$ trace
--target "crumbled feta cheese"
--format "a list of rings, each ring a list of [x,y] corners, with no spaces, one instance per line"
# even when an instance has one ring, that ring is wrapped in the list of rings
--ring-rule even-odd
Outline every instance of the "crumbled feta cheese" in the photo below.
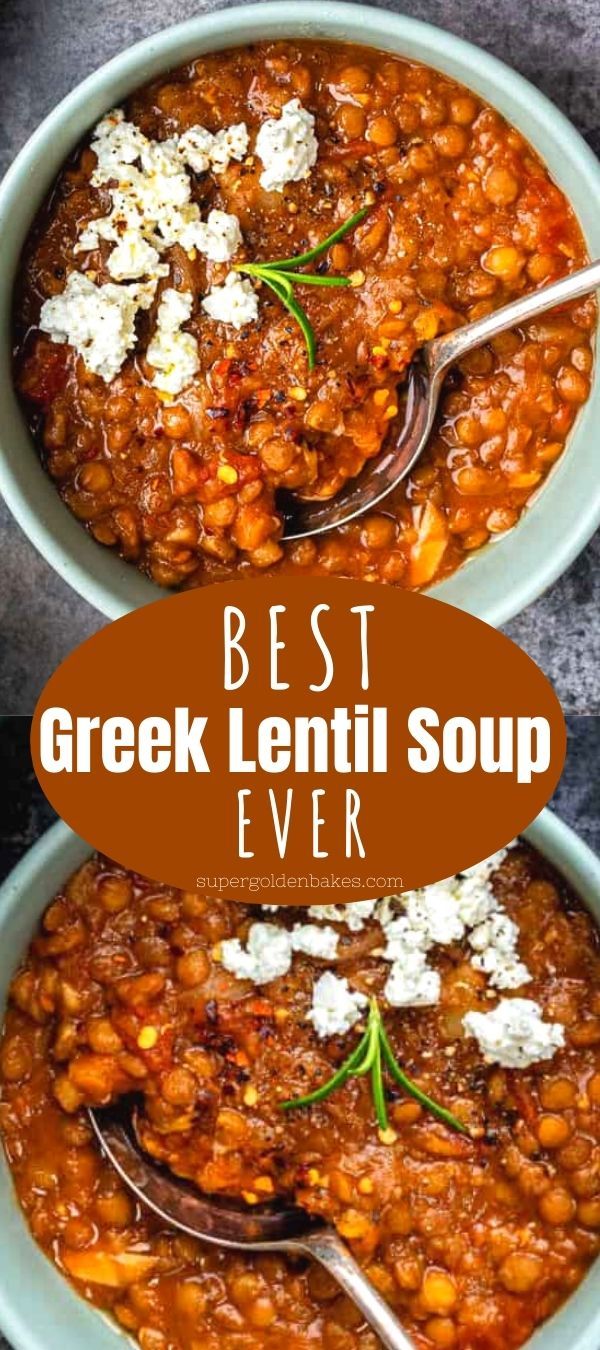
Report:
[[[465,872],[418,890],[377,900],[309,906],[308,914],[313,923],[295,925],[287,932],[290,965],[295,951],[300,951],[318,959],[333,960],[338,956],[339,935],[329,924],[345,924],[352,933],[361,931],[368,920],[374,918],[381,928],[385,945],[373,953],[391,964],[383,993],[388,1003],[393,1007],[430,1006],[440,1001],[442,976],[427,961],[428,954],[434,947],[460,941],[466,936],[473,953],[473,965],[489,977],[490,983],[500,989],[517,988],[532,977],[519,958],[517,946],[519,928],[503,910],[490,885],[491,874],[507,854],[505,849]],[[324,989],[339,995],[335,977],[330,971]],[[272,905],[261,908],[274,912],[281,907]]]
[[[425,954],[436,944],[445,944],[460,939],[464,933],[464,926],[458,915],[455,897],[447,893],[443,886],[432,886],[418,892],[411,892],[401,898],[406,901],[405,911],[382,924],[386,943],[382,958],[393,963],[384,991],[384,996],[394,1006],[421,1006],[436,1003],[440,997],[441,983],[440,974],[428,965]]]
[[[215,139],[213,134],[204,127],[190,127],[178,141],[178,151],[182,160],[193,169],[193,173],[207,173],[211,164],[211,150]]]
[[[515,998],[501,1000],[496,1008],[487,1013],[470,1012],[463,1017],[463,1024],[467,1035],[475,1037],[483,1054],[488,1060],[510,1068],[525,1068],[534,1063],[552,1058],[557,1049],[562,1047],[566,1041],[562,1024],[544,1022],[540,1005],[531,1000]]]
[[[181,325],[189,319],[192,310],[193,298],[191,292],[179,292],[169,287],[163,293],[158,311],[156,331],[147,349],[146,359],[156,372],[152,382],[155,387],[168,394],[175,395],[190,383],[199,367],[198,343],[193,335],[181,331]]]
[[[480,923],[497,910],[498,903],[489,885],[475,877],[461,877],[456,891],[456,901],[459,918],[467,928],[472,927]]]
[[[226,170],[231,160],[241,161],[247,153],[249,141],[246,123],[239,123],[218,131],[215,135],[199,125],[192,127],[178,139],[179,154],[195,173],[206,173],[211,168],[218,175]]]
[[[526,966],[519,960],[517,945],[519,930],[517,925],[505,913],[497,911],[484,920],[469,933],[468,940],[470,946],[476,954],[472,962],[473,966],[489,976],[490,984],[500,989],[517,988],[530,981],[532,977]]]
[[[384,993],[388,1001],[400,1006],[436,1002],[440,995],[440,976],[427,963],[425,957],[434,945],[446,945],[463,939],[467,931],[471,930],[468,939],[476,954],[472,963],[489,977],[491,984],[498,988],[517,988],[531,978],[526,966],[519,961],[517,947],[518,929],[504,913],[489,884],[492,873],[506,855],[506,849],[496,854],[462,873],[422,889],[383,899],[377,914],[386,942],[382,958],[393,963]],[[396,908],[402,904],[405,909],[399,914]]]
[[[213,134],[201,125],[194,125],[179,138],[178,149],[181,159],[196,173],[200,174],[208,171],[211,164],[211,152],[214,140]]]
[[[390,961],[401,960],[415,951],[427,952],[432,944],[426,927],[414,924],[407,915],[403,914],[396,917],[386,924],[383,931],[386,942],[386,946],[383,951],[383,958]]]
[[[101,241],[115,244],[106,265],[116,281],[146,277],[156,286],[159,278],[168,274],[169,266],[159,260],[162,252],[177,243],[190,254],[194,248],[216,263],[228,262],[243,243],[238,217],[216,209],[203,222],[199,206],[192,198],[192,182],[185,163],[200,173],[211,167],[217,174],[225,171],[231,159],[242,159],[248,149],[248,130],[242,122],[213,134],[196,125],[181,136],[153,142],[117,108],[97,125],[91,144],[97,159],[91,182],[108,190],[111,202],[110,214],[91,220],[81,233],[74,251],[83,252],[97,249]],[[160,308],[156,331],[145,356],[156,371],[152,384],[163,392],[175,396],[191,381],[199,366],[198,345],[193,335],[180,331],[189,313],[175,323],[170,321],[168,308]],[[250,282],[232,273],[222,287],[213,287],[202,304],[208,316],[238,328],[258,318],[258,299]],[[128,349],[122,340],[99,364],[115,376]],[[91,340],[86,339],[84,359],[90,369],[100,368]]]
[[[177,144],[174,138],[163,142],[151,142],[135,125],[124,120],[118,109],[96,128],[92,144],[98,162],[91,179],[93,185],[107,187],[111,198],[111,211],[109,215],[90,222],[78,240],[77,251],[97,247],[99,238],[118,241],[123,228],[137,230],[158,247],[161,241],[153,236],[168,213],[189,203],[191,198],[191,182],[177,152]]]
[[[235,254],[243,241],[238,217],[216,209],[210,212],[206,222],[201,222],[197,225],[195,233],[197,249],[213,262],[228,262]]]
[[[313,924],[295,924],[291,930],[276,924],[258,922],[251,925],[245,949],[237,938],[222,942],[221,957],[224,967],[240,978],[248,979],[259,985],[288,973],[291,966],[294,952],[301,952],[316,958],[330,960],[337,956],[338,934],[331,927],[323,927]]]
[[[314,905],[309,907],[309,915],[314,918],[343,924],[347,926],[351,932],[357,932],[363,929],[366,921],[374,915],[379,903],[377,900],[352,901],[344,905]]]
[[[233,157],[242,157],[247,147],[247,132],[244,123],[225,129],[213,136],[202,128],[193,128],[181,138],[173,137],[161,142],[150,140],[132,123],[126,121],[120,109],[97,126],[92,145],[98,160],[91,182],[107,189],[111,200],[110,214],[91,221],[81,233],[75,250],[81,252],[96,249],[102,239],[116,245],[108,260],[109,271],[116,277],[148,275],[155,279],[166,273],[158,255],[177,243],[188,252],[197,249],[215,262],[229,261],[243,241],[237,216],[216,210],[203,222],[199,205],[192,198],[192,182],[184,162],[187,154],[195,154],[195,163],[201,163],[203,154],[221,172]]]
[[[277,925],[257,922],[251,925],[245,949],[239,939],[228,939],[221,944],[221,959],[224,967],[238,978],[251,980],[255,984],[267,983],[288,973],[292,960],[292,948],[291,935],[289,931]]]
[[[221,129],[214,135],[211,153],[211,169],[217,174],[224,172],[232,160],[240,162],[248,152],[249,138],[246,124],[242,122],[232,125],[228,128]]]
[[[412,927],[423,934],[424,941],[430,946],[437,944],[445,945],[461,940],[466,930],[458,912],[456,895],[448,891],[444,885],[434,884],[419,892],[413,892],[404,896],[407,920]]]
[[[475,879],[483,883],[488,881],[493,872],[497,869],[507,856],[508,848],[513,847],[515,842],[497,851],[493,854],[459,873],[460,878],[467,877]]]
[[[123,170],[139,158],[147,139],[136,125],[126,120],[122,109],[117,108],[108,113],[96,127],[93,135],[92,148],[97,158],[97,164],[91,180],[95,186],[99,186],[111,180],[119,180],[123,175]]]
[[[297,951],[316,958],[331,960],[336,958],[339,940],[339,936],[333,928],[316,924],[297,924],[292,927],[291,938],[293,951]]]
[[[83,359],[88,369],[109,382],[115,377],[136,341],[135,320],[138,309],[151,305],[155,285],[124,286],[113,283],[97,286],[83,274],[71,272],[63,292],[45,301],[41,310],[39,326],[42,331],[48,333],[52,341],[70,343]]]
[[[160,254],[137,230],[129,229],[123,233],[108,259],[107,268],[113,278],[118,281],[141,278],[145,276],[159,277],[169,275],[169,266],[160,262]]]
[[[418,952],[412,954],[410,963],[398,960],[392,966],[383,993],[390,1006],[398,1007],[435,1005],[439,1000],[441,991],[441,978],[438,972],[428,966],[423,955]]]
[[[436,1003],[440,998],[441,982],[440,975],[427,964],[426,955],[432,943],[429,927],[422,910],[417,913],[413,906],[412,914],[405,913],[394,918],[383,927],[387,945],[382,954],[384,960],[392,961],[392,965],[384,990],[384,996],[392,1006],[424,1006]]]
[[[269,119],[260,126],[256,142],[256,153],[264,165],[260,178],[260,185],[268,191],[282,192],[287,183],[300,181],[307,178],[317,159],[318,143],[314,133],[315,120],[313,115],[304,109],[298,99],[293,99],[283,106],[280,119]]]
[[[492,943],[504,954],[513,954],[518,936],[518,927],[505,913],[495,912],[474,928],[469,934],[468,938],[469,944],[476,953],[483,953]]]
[[[229,324],[237,329],[241,329],[247,324],[256,320],[258,316],[258,299],[251,282],[232,271],[227,276],[223,285],[212,287],[202,302],[202,307],[212,320]]]
[[[311,1021],[317,1034],[321,1038],[345,1034],[361,1019],[363,1009],[368,1005],[368,999],[362,994],[349,988],[347,978],[339,977],[328,971],[320,976],[313,988],[312,1008],[307,1015],[307,1020]]]
[[[191,187],[190,180],[182,164],[178,149],[178,141],[175,136],[162,141],[156,141],[145,138],[140,153],[140,164],[150,192],[156,184],[160,183],[161,190],[165,190],[165,179],[170,180],[166,189],[168,198],[172,205],[181,205],[189,200]]]
[[[193,305],[193,294],[188,291],[179,291],[171,287],[164,290],[161,297],[157,318],[157,323],[164,331],[173,332],[183,325],[191,316]]]

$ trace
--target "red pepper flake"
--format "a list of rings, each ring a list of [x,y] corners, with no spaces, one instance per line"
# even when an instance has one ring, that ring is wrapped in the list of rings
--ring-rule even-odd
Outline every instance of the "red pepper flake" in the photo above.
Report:
[[[257,997],[253,997],[245,1004],[245,1008],[255,1016],[272,1019],[274,1015],[274,1011],[272,1003],[268,999]]]
[[[377,370],[383,370],[389,365],[389,356],[378,352],[371,355],[370,362]]]

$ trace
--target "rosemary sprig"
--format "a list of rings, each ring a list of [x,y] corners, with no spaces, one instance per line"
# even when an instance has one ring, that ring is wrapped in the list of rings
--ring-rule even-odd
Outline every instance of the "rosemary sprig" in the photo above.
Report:
[[[422,1091],[399,1065],[395,1057],[386,1032],[377,1000],[372,997],[366,1030],[355,1048],[332,1077],[312,1092],[302,1097],[284,1101],[280,1109],[287,1110],[310,1106],[323,1100],[352,1077],[370,1076],[376,1119],[381,1130],[386,1131],[389,1126],[383,1072],[385,1067],[391,1076],[406,1092],[435,1117],[459,1133],[468,1134],[467,1127],[449,1110],[439,1104]]]
[[[327,287],[346,287],[352,284],[350,278],[343,276],[321,276],[314,273],[299,272],[297,269],[313,262],[358,225],[368,213],[369,207],[364,207],[353,215],[325,239],[313,248],[297,256],[268,262],[235,264],[235,270],[263,281],[277,296],[280,301],[297,322],[303,334],[307,350],[309,369],[314,369],[316,358],[316,339],[308,317],[294,295],[294,287],[300,285]]]

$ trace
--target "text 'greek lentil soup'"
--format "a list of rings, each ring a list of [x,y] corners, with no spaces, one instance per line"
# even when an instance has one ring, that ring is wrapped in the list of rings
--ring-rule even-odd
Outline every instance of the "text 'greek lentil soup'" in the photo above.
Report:
[[[403,374],[421,344],[585,263],[585,246],[571,207],[525,139],[477,96],[427,67],[374,50],[323,42],[274,42],[203,57],[137,93],[103,121],[65,169],[31,235],[23,263],[16,308],[16,381],[46,466],[67,505],[98,542],[116,550],[162,586],[198,585],[240,572],[251,577],[274,568],[375,579],[419,589],[451,573],[469,552],[510,529],[562,451],[578,409],[589,393],[596,308],[593,298],[564,307],[468,356],[450,376],[431,445],[405,484],[375,513],[321,539],[282,543],[277,489],[327,499],[379,451],[401,404]],[[261,264],[298,258],[282,272],[261,271]]]
[[[167,1230],[133,1202],[93,1139],[84,1108],[136,1093],[138,1135],[147,1151],[208,1193],[228,1194],[251,1207],[285,1193],[335,1224],[420,1349],[514,1350],[574,1291],[600,1247],[600,947],[596,927],[562,880],[531,848],[519,843],[445,883],[382,900],[279,910],[206,899],[155,885],[95,856],[70,879],[48,910],[12,985],[0,1052],[0,1125],[19,1198],[35,1239],[89,1301],[106,1310],[148,1350],[376,1350],[377,1339],[322,1269],[276,1256],[252,1257],[214,1249]],[[381,1074],[339,1076],[340,1067],[366,1042]]]

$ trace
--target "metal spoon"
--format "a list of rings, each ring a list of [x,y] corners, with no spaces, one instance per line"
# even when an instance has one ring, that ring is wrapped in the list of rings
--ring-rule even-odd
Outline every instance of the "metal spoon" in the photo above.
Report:
[[[565,302],[577,299],[600,286],[600,261],[595,261],[555,283],[527,295],[474,322],[426,343],[410,365],[406,381],[399,391],[404,397],[404,413],[393,424],[387,441],[379,455],[366,463],[363,469],[333,499],[309,500],[283,492],[278,498],[278,506],[284,518],[284,538],[301,538],[320,534],[357,518],[383,501],[410,471],[420,456],[430,436],[445,376],[450,366],[497,335]]]
[[[256,1252],[278,1251],[312,1257],[323,1265],[359,1308],[387,1350],[414,1350],[414,1344],[405,1333],[389,1307],[367,1278],[333,1228],[314,1219],[298,1206],[273,1204],[242,1208],[225,1199],[208,1197],[152,1162],[142,1153],[135,1139],[131,1113],[124,1098],[123,1104],[88,1112],[92,1127],[104,1153],[128,1188],[140,1202],[169,1225],[203,1241],[226,1248]]]

